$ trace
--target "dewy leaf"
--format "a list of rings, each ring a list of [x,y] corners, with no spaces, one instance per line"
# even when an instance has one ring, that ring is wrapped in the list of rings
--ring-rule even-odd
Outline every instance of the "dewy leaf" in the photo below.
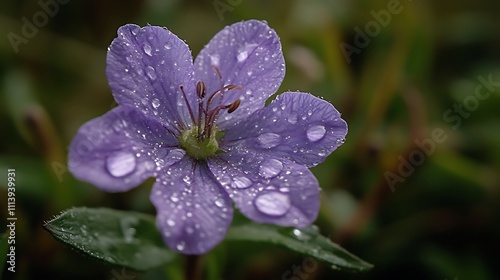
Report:
[[[121,211],[103,208],[72,208],[44,224],[44,228],[50,232],[56,239],[92,257],[114,265],[123,266],[139,271],[144,271],[169,262],[175,257],[174,253],[168,250],[163,242],[159,233],[156,228],[153,216],[133,212]]]
[[[303,229],[287,228],[264,224],[246,223],[244,224],[232,226],[227,235],[226,239],[234,241],[249,241],[265,243],[269,243],[281,246],[296,252],[316,259],[324,262],[330,265],[332,269],[341,270],[353,271],[357,272],[369,270],[374,266],[362,260],[320,234],[316,226],[311,226]]]

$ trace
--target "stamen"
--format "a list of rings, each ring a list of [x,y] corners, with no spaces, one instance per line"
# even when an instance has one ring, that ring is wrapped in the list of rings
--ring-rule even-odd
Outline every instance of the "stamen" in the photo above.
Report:
[[[191,119],[194,125],[195,121],[195,118],[193,112],[189,103],[185,92],[184,93],[184,89],[182,85],[181,84],[180,89],[183,95],[183,97],[187,106]]]
[[[229,105],[228,109],[228,113],[231,113],[235,111],[239,106],[241,102],[240,98],[239,100],[238,98],[235,102],[230,105]]]
[[[197,84],[197,94],[199,98],[198,99],[199,112],[198,113],[198,123],[197,121],[198,129],[198,137],[200,140],[202,136],[201,127],[202,116],[204,112],[203,110],[204,100],[203,100],[206,94],[206,87],[204,82],[203,81],[199,81]]]
[[[198,97],[200,98],[204,98],[206,94],[206,87],[204,82],[203,81],[199,81],[197,84],[197,89],[196,87]]]

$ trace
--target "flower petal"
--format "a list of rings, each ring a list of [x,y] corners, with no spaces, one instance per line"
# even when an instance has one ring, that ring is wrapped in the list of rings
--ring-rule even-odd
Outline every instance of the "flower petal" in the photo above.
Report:
[[[247,152],[248,153],[232,153],[222,154],[219,158],[208,160],[209,168],[225,188],[229,195],[243,214],[254,221],[265,223],[269,223],[285,226],[305,227],[310,224],[316,219],[319,209],[319,188],[317,180],[307,168],[290,161]]]
[[[148,26],[141,28],[136,25],[128,24],[119,28],[117,38],[111,43],[107,57],[107,67],[106,72],[113,95],[118,104],[134,106],[148,115],[159,118],[163,124],[171,124],[176,121],[182,123],[190,123],[187,107],[179,86],[184,86],[184,90],[191,104],[197,104],[194,79],[194,69],[191,52],[185,43],[167,29],[155,26]],[[193,110],[197,113],[197,106],[194,106]]]
[[[214,92],[221,88],[219,77],[213,67],[217,67],[222,77],[222,81],[224,85],[232,84],[243,88],[242,90],[234,89],[225,94],[223,104],[232,104],[235,100],[240,99],[241,104],[235,113],[229,114],[225,111],[218,117],[218,127],[226,129],[237,124],[256,110],[263,107],[267,99],[276,92],[282,81],[285,73],[284,60],[279,39],[275,31],[268,26],[266,22],[253,20],[236,23],[227,27],[214,36],[195,59],[196,76],[205,82],[208,94]]]
[[[157,210],[157,225],[166,243],[171,249],[184,254],[193,255],[206,253],[222,241],[232,221],[233,212],[231,200],[222,188],[218,185],[213,176],[205,165],[201,163],[195,163],[186,157],[166,170],[165,174],[155,183],[151,192],[151,200]]]
[[[226,142],[226,149],[254,150],[275,157],[282,157],[307,166],[312,167],[320,163],[339,146],[344,142],[347,131],[347,124],[340,116],[339,112],[328,102],[306,93],[294,92],[287,92],[278,96],[273,102],[250,117],[238,126],[226,132],[225,136],[222,140]]]
[[[162,160],[169,154],[172,158],[176,154],[179,159],[179,152],[175,149],[171,151],[171,147],[177,145],[177,139],[167,132],[158,121],[146,116],[134,108],[120,105],[102,116],[89,121],[81,127],[70,145],[68,165],[70,170],[74,176],[82,180],[89,182],[106,191],[125,191],[139,184],[149,177],[153,176],[158,168],[163,168],[173,163]]]

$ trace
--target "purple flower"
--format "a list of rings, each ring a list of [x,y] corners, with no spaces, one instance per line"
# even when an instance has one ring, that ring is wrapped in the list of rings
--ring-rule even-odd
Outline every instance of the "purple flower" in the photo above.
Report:
[[[150,177],[156,178],[150,198],[157,210],[157,226],[170,249],[186,254],[203,254],[222,241],[231,223],[233,212],[232,202],[247,217],[257,222],[299,227],[307,226],[316,219],[319,208],[319,188],[317,180],[308,169],[321,162],[342,143],[347,132],[347,126],[337,110],[329,103],[306,93],[296,92],[284,92],[266,107],[264,102],[280,87],[285,71],[284,60],[278,35],[264,22],[251,20],[234,24],[223,29],[205,46],[193,63],[191,53],[187,45],[167,29],[154,26],[125,25],[118,30],[118,37],[112,42],[107,55],[107,75],[112,92],[118,106],[102,116],[88,122],[81,127],[71,144],[69,155],[69,167],[74,176],[110,192],[127,191]]]

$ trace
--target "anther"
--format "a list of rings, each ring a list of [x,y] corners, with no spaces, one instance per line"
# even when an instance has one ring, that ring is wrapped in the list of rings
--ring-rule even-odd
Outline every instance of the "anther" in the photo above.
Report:
[[[240,98],[239,100],[238,98],[235,102],[230,105],[229,105],[228,109],[228,113],[231,113],[235,111],[239,106],[241,102]]]
[[[199,98],[204,98],[206,94],[206,87],[204,82],[203,81],[199,81],[196,88],[197,94]]]

